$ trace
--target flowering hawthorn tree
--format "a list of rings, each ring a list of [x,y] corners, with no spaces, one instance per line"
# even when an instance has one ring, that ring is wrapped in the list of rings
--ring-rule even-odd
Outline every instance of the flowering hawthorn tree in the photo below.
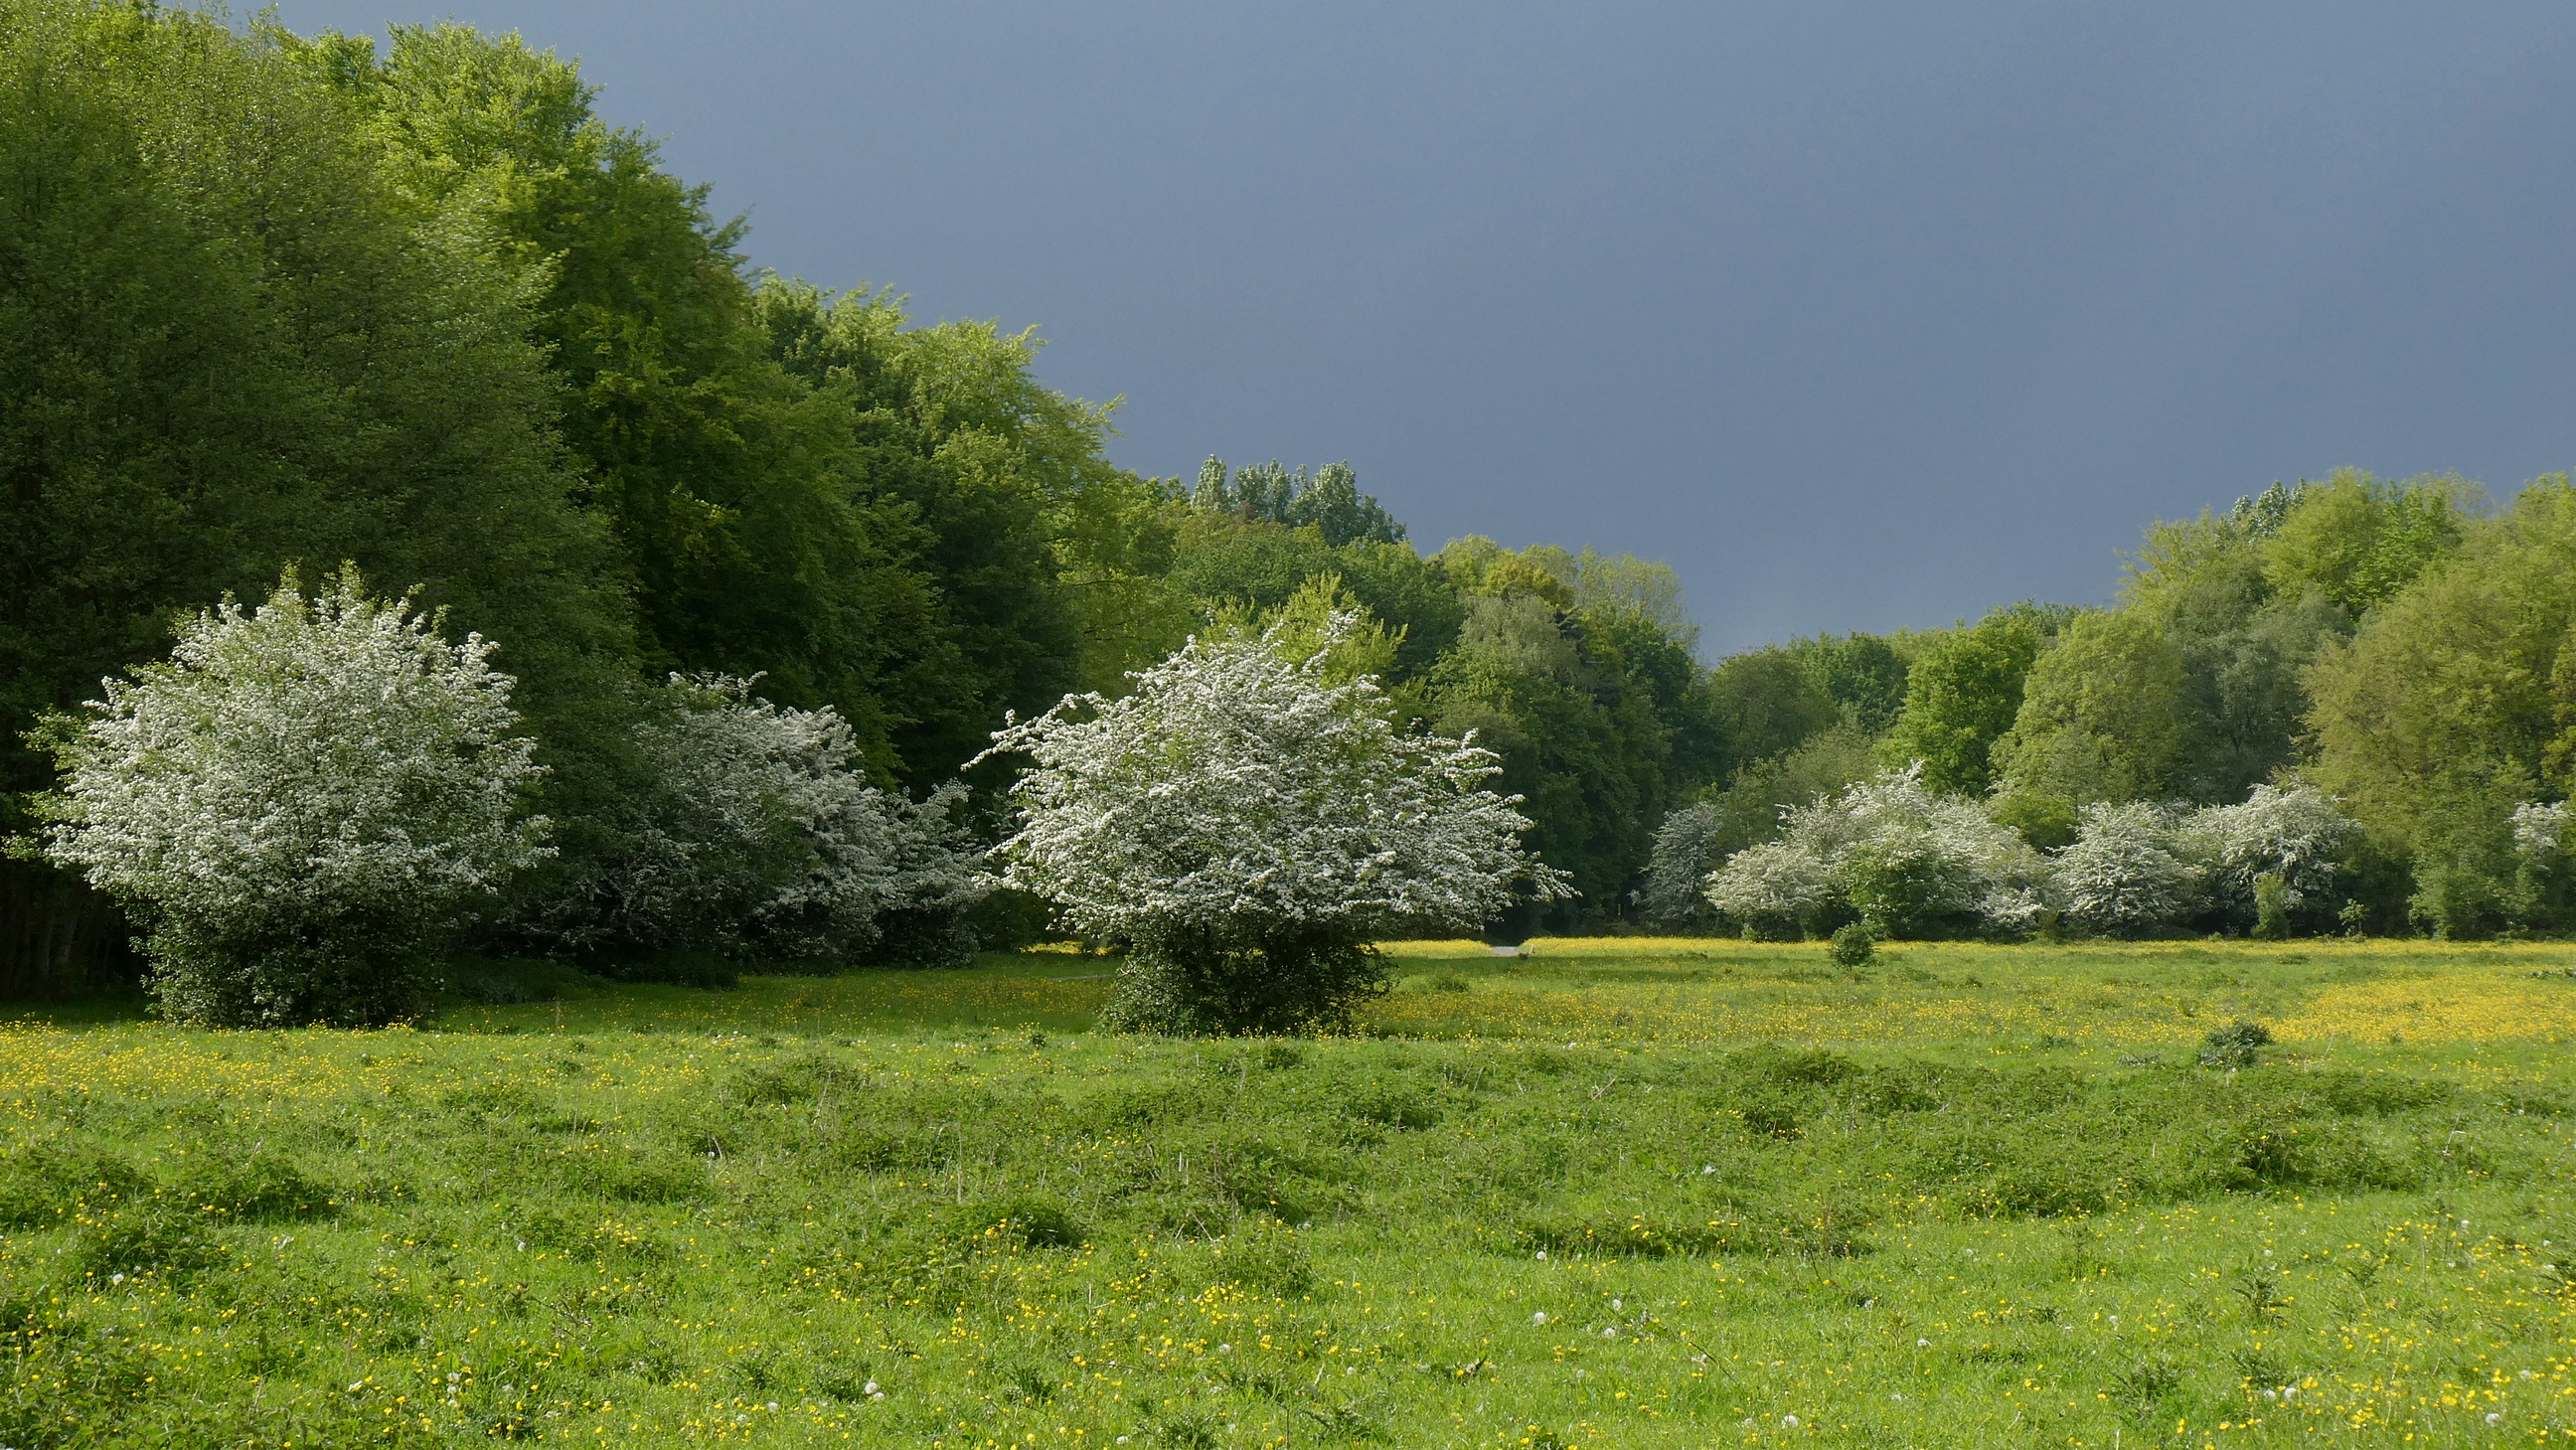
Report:
[[[2168,805],[2149,802],[2101,803],[2081,807],[2078,837],[2058,855],[2059,878],[2067,895],[2069,920],[2085,930],[2107,935],[2135,935],[2172,924],[2199,905],[2207,881],[2210,841],[2194,820]]]
[[[451,644],[407,602],[369,599],[355,567],[345,567],[310,601],[290,571],[265,604],[247,612],[231,599],[183,626],[169,661],[139,666],[78,716],[53,716],[41,730],[66,778],[50,805],[45,852],[118,899],[146,928],[154,994],[169,1017],[224,1026],[383,1022],[421,1007],[438,936],[467,905],[543,854],[547,820],[523,813],[524,796],[542,774],[508,699],[514,681],[486,664],[493,645],[477,634]]]
[[[978,859],[961,818],[965,789],[953,781],[919,804],[871,785],[861,771],[855,734],[835,710],[784,707],[751,694],[754,679],[673,674],[632,736],[642,778],[626,802],[616,842],[583,877],[560,884],[540,913],[547,935],[609,956],[678,946],[809,958],[845,957],[869,952],[946,965],[971,954],[974,942],[958,917],[980,894]]]
[[[2239,918],[2256,912],[2259,898],[2268,897],[2283,914],[2329,892],[2344,858],[2358,839],[2360,829],[2337,810],[2332,799],[2312,785],[2255,785],[2244,803],[2202,808],[2191,815],[2190,827],[2209,855],[2210,891]]]
[[[1370,936],[1407,924],[1475,925],[1502,911],[1520,889],[1550,900],[1569,894],[1563,874],[1538,863],[1518,843],[1530,821],[1481,784],[1499,771],[1496,757],[1471,741],[1401,731],[1374,676],[1331,685],[1326,657],[1361,626],[1355,611],[1333,613],[1318,647],[1301,659],[1283,658],[1281,625],[1252,640],[1194,640],[1158,667],[1138,673],[1126,697],[1069,696],[1044,715],[999,730],[989,755],[1022,752],[1033,762],[1012,787],[1018,829],[995,849],[1002,883],[1048,898],[1074,930],[1127,939],[1133,952],[1104,1022],[1122,1029],[1173,1033],[1290,1031],[1345,1026],[1358,1002],[1384,989],[1385,971]]]

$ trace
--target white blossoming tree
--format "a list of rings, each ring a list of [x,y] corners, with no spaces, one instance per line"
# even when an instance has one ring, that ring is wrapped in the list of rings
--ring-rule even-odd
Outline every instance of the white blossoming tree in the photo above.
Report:
[[[785,707],[752,694],[755,679],[673,674],[632,733],[639,778],[614,825],[616,837],[580,877],[557,883],[538,913],[542,933],[585,952],[606,971],[674,948],[838,962],[860,955],[927,965],[963,964],[975,947],[961,912],[981,895],[977,851],[963,822],[964,787],[952,782],[919,804],[868,783],[854,734],[835,710]]]
[[[2203,808],[2193,814],[2188,826],[2210,857],[2209,892],[2218,906],[2240,924],[2250,919],[2259,935],[2280,935],[2291,929],[2290,914],[2328,893],[2343,862],[2358,839],[2360,829],[2337,810],[2332,799],[2313,786],[2256,785],[2243,803]]]
[[[2080,811],[2078,837],[2058,857],[2059,877],[2068,899],[2068,920],[2085,930],[2103,935],[2132,936],[2173,925],[2199,904],[2206,880],[2210,852],[2207,834],[2191,829],[2191,821],[2169,805],[2146,802],[2089,804]]]
[[[309,600],[292,573],[253,611],[229,601],[183,625],[169,661],[140,666],[77,716],[54,716],[41,731],[62,772],[45,851],[118,899],[146,929],[153,988],[163,1012],[178,1020],[226,1025],[379,1024],[422,1007],[439,938],[465,908],[542,854],[547,822],[522,808],[541,772],[509,702],[513,679],[488,667],[492,644],[476,634],[452,644],[406,602],[370,599],[355,568],[346,566]]]
[[[1045,714],[998,731],[988,755],[1024,754],[1031,763],[1012,787],[1017,829],[995,849],[1004,883],[1050,900],[1073,930],[1126,939],[1132,951],[1104,1023],[1128,1030],[1176,1033],[1275,1033],[1338,1027],[1386,980],[1373,935],[1413,924],[1477,925],[1502,911],[1520,890],[1549,900],[1568,894],[1562,874],[1535,861],[1518,843],[1529,822],[1509,799],[1481,787],[1500,768],[1492,753],[1466,741],[1400,731],[1373,675],[1333,684],[1332,651],[1363,628],[1357,612],[1335,612],[1314,648],[1285,649],[1286,624],[1253,639],[1196,639],[1158,667],[1138,673],[1128,696],[1071,695]]]

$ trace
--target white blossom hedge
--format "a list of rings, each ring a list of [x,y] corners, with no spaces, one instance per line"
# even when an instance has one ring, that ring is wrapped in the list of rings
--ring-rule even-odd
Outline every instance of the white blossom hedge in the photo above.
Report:
[[[371,599],[353,566],[308,600],[291,572],[264,604],[248,611],[230,600],[182,625],[169,661],[139,666],[76,716],[53,716],[40,733],[63,771],[43,849],[116,898],[144,928],[158,1005],[173,1019],[227,1025],[383,1022],[423,1007],[437,938],[462,910],[541,856],[548,823],[524,808],[541,773],[509,698],[514,680],[488,667],[492,644],[476,634],[452,644],[406,602]]]
[[[1476,927],[1524,894],[1550,900],[1569,894],[1562,874],[1537,862],[1519,843],[1530,821],[1483,784],[1500,770],[1495,756],[1472,741],[1402,731],[1374,676],[1331,684],[1331,651],[1363,626],[1356,612],[1335,612],[1312,649],[1284,650],[1284,625],[1253,639],[1196,639],[1161,665],[1138,674],[1126,697],[1069,696],[1045,714],[998,731],[988,756],[1024,755],[1029,763],[1011,789],[1016,828],[994,851],[999,883],[1046,898],[1071,929],[1132,944],[1106,1025],[1164,1033],[1283,1032],[1346,1025],[1355,1006],[1384,985],[1384,967],[1367,943],[1378,934],[1416,926]]]
[[[2319,913],[2358,840],[2358,829],[2312,786],[2257,786],[2244,803],[2196,808],[2159,802],[2097,803],[2083,807],[2076,840],[2055,853],[2041,853],[1986,815],[1981,802],[1927,791],[1915,771],[1895,772],[1785,812],[1779,836],[1736,853],[1706,878],[1705,896],[1722,915],[1755,935],[1819,935],[1854,919],[1896,936],[2023,935],[2060,926],[2079,933],[2134,936],[2196,924],[2269,933],[2285,930],[2293,912]],[[2517,830],[2536,840],[2549,829],[2537,813],[2517,816]]]

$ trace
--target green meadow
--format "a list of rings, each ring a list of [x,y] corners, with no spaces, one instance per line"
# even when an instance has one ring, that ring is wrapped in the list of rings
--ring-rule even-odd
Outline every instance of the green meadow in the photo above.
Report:
[[[1539,942],[1515,959],[1467,942],[1395,945],[1396,988],[1349,1039],[1162,1041],[1091,1033],[1115,961],[1065,950],[985,957],[974,970],[752,978],[723,991],[501,974],[416,1027],[371,1032],[178,1030],[113,1001],[25,1016],[0,1035],[0,1445],[15,1447],[551,1443],[937,1446],[2480,1445],[2576,1439],[2575,947],[2377,942],[1905,945],[1849,971],[1816,946],[1629,938]]]

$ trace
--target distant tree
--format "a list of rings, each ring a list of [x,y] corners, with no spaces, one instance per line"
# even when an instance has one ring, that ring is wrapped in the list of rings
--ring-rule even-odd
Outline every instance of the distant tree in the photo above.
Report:
[[[2467,510],[2477,496],[2475,488],[2454,475],[2418,478],[2395,484],[2349,468],[2337,470],[2324,483],[2303,483],[2288,496],[2263,548],[2266,574],[2276,590],[2291,595],[2309,587],[2356,616],[2396,595],[2428,565],[2458,544]]]
[[[1360,1004],[1384,986],[1371,935],[1413,923],[1472,927],[1498,914],[1520,890],[1544,898],[1563,894],[1562,878],[1519,847],[1528,820],[1481,784],[1497,771],[1492,754],[1470,742],[1406,733],[1395,725],[1375,678],[1329,683],[1332,650],[1362,625],[1345,612],[1304,659],[1283,658],[1280,627],[1256,641],[1194,641],[1116,700],[1087,694],[995,734],[995,748],[1033,762],[1012,789],[1018,827],[995,851],[1006,884],[1051,900],[1073,929],[1127,940],[1132,950],[1104,1022],[1130,1030],[1175,1033],[1289,1032],[1347,1024]]]
[[[2440,934],[2472,937],[2514,922],[2516,859],[2509,822],[2516,805],[2566,790],[2576,772],[2576,657],[2566,646],[2576,611],[2576,487],[2555,475],[2534,482],[2502,518],[2467,525],[2460,546],[2374,608],[2350,644],[2324,651],[2307,673],[2316,754],[2307,772],[2320,787],[2340,798],[2382,851],[2414,865],[2416,918]]]
[[[2055,799],[2068,805],[2164,796],[2180,755],[2188,719],[2184,663],[2155,620],[2139,611],[2084,611],[2071,618],[2029,668],[2013,728],[1995,741],[1988,754],[2001,791]]]
[[[1911,665],[1904,707],[1881,753],[1892,769],[1923,761],[1922,783],[1935,791],[1983,794],[1993,782],[1990,748],[2014,725],[2022,703],[2024,682],[2045,640],[2054,635],[2067,614],[2063,609],[2026,603],[1993,610],[1977,623],[1938,635]]]
[[[346,568],[310,601],[290,573],[264,605],[248,612],[229,601],[183,625],[170,662],[139,666],[78,717],[54,716],[43,735],[65,774],[49,812],[46,852],[118,899],[147,929],[154,995],[173,1019],[227,1026],[381,1023],[425,1007],[439,935],[471,904],[537,858],[548,822],[521,809],[540,772],[509,701],[512,681],[487,667],[493,644],[476,635],[451,645],[406,604],[369,599],[355,570]]]
[[[1327,464],[1310,478],[1303,466],[1292,473],[1277,462],[1230,470],[1222,460],[1211,456],[1203,465],[1191,501],[1202,510],[1251,522],[1316,529],[1327,545],[1336,547],[1356,543],[1398,544],[1406,538],[1406,530],[1374,496],[1361,493],[1348,463]]]

